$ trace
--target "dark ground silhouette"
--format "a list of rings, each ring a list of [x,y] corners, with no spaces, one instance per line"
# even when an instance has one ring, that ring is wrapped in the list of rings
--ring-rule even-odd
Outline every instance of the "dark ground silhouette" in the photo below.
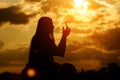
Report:
[[[72,64],[66,63],[62,65],[61,65],[57,63],[53,63],[53,65],[48,67],[50,68],[43,73],[45,74],[41,74],[39,71],[39,68],[32,66],[28,65],[29,68],[28,69],[31,67],[37,70],[37,74],[35,76],[31,77],[28,76],[26,72],[26,74],[20,73],[22,74],[17,74],[8,72],[0,73],[0,80],[120,80],[120,66],[118,64],[114,63],[109,63],[107,67],[102,67],[101,69],[97,70],[90,70],[86,71],[82,70],[81,72],[77,72],[75,68]],[[53,66],[54,64],[54,68]]]

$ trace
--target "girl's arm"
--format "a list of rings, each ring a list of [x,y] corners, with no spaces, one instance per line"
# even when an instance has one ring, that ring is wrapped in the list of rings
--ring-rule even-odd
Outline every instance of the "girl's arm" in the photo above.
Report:
[[[66,26],[66,28],[63,27],[62,37],[60,42],[55,51],[56,51],[54,55],[63,57],[65,53],[66,47],[66,41],[67,37],[70,33],[70,28]]]

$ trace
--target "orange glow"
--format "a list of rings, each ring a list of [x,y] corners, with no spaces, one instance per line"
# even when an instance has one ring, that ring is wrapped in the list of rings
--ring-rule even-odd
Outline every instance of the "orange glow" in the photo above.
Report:
[[[36,73],[35,69],[31,68],[29,69],[28,69],[27,74],[29,77],[33,77],[37,74]]]
[[[96,22],[99,18],[98,14],[99,15],[98,11],[97,13],[97,8],[98,8],[102,7],[99,5],[101,4],[96,1],[88,0],[73,0],[73,5],[74,7],[68,10],[67,16],[68,14],[73,17],[70,17],[70,19],[68,19],[68,21],[66,20],[66,22],[70,22],[69,21],[72,20],[74,20],[76,22],[86,23],[90,23],[96,20]],[[95,7],[96,6],[100,6],[95,9],[92,9],[89,7],[94,6]],[[74,21],[71,21],[72,22]]]

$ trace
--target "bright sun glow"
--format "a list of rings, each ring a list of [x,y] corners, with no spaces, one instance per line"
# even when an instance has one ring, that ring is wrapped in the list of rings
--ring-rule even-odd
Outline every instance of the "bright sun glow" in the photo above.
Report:
[[[82,5],[83,4],[83,0],[74,0],[74,1],[76,5],[76,7],[78,7]]]
[[[74,0],[75,6],[76,8],[80,7],[79,8],[87,9],[89,4],[90,4],[88,1],[84,0]]]
[[[77,19],[75,20],[86,22],[90,22],[93,18],[94,15],[95,17],[95,13],[94,12],[89,10],[89,5],[93,5],[91,4],[90,3],[90,2],[86,0],[73,0],[74,2],[74,8],[70,11],[72,12],[68,12],[71,13],[73,15],[75,15],[73,16]]]

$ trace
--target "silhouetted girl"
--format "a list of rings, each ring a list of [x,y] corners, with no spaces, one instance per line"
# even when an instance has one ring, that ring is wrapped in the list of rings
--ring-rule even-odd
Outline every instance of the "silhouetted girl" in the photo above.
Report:
[[[54,26],[51,18],[47,17],[41,17],[38,22],[37,29],[35,34],[32,39],[30,48],[29,59],[29,64],[42,65],[50,63],[54,61],[53,56],[59,56],[63,57],[65,53],[66,45],[66,38],[69,34],[70,32],[70,28],[66,27],[65,30],[63,26],[63,28],[62,37],[60,42],[58,46],[56,46],[54,39],[53,32]]]

